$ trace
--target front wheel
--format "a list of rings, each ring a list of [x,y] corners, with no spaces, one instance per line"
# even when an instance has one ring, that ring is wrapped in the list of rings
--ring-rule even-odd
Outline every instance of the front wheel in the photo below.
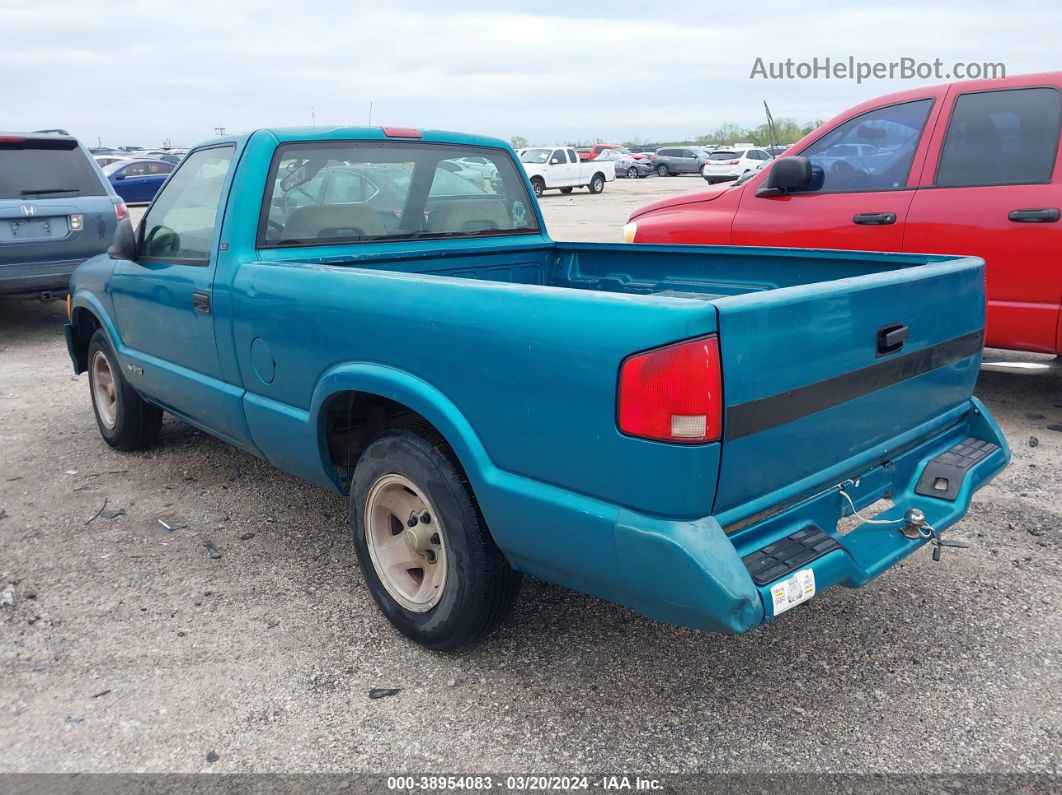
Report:
[[[540,178],[536,177],[531,180],[534,193],[536,197],[541,197],[545,189],[544,181]]]
[[[669,175],[669,167],[665,164],[658,164],[656,167],[656,171],[657,175],[661,177],[665,177]]]
[[[639,176],[637,168],[633,166],[628,168],[626,174],[627,178],[631,179],[635,179]]]
[[[369,444],[356,464],[351,490],[351,522],[354,544],[367,586],[382,612],[400,632],[418,643],[435,650],[452,650],[472,643],[496,628],[510,611],[522,577],[510,567],[489,532],[469,483],[447,444],[428,429],[398,429],[384,432]]]
[[[588,186],[589,192],[592,194],[599,194],[604,190],[605,180],[602,174],[598,173],[593,176]]]
[[[122,372],[115,353],[103,329],[97,329],[91,338],[88,350],[88,378],[93,409],[100,434],[111,447],[124,451],[141,449],[152,446],[157,440],[161,429],[162,412],[158,407],[146,402],[127,381]]]

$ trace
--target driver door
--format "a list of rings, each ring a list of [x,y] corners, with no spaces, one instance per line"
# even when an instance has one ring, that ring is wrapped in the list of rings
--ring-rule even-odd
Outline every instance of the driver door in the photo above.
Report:
[[[928,143],[928,134],[937,110],[932,96],[865,111],[826,131],[801,151],[787,152],[810,158],[816,178],[811,190],[774,197],[757,197],[756,192],[766,179],[770,165],[744,188],[732,231],[733,244],[885,251],[902,251],[905,224]],[[867,169],[865,159],[843,153],[860,151],[856,145],[870,142],[886,154]]]
[[[212,298],[222,197],[227,190],[235,146],[223,145],[194,151],[186,157],[145,214],[137,231],[138,254],[135,260],[117,260],[110,283],[121,337],[122,357],[128,379],[136,389],[172,413],[200,427],[228,438],[231,432],[228,405],[215,338]]]

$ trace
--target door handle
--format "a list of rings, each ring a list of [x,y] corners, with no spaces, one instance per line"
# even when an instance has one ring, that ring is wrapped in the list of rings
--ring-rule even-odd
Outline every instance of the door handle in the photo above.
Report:
[[[192,306],[194,311],[206,314],[210,313],[211,309],[211,301],[209,293],[197,290],[192,292]]]
[[[903,347],[905,341],[909,335],[909,329],[905,324],[898,323],[881,327],[877,330],[876,339],[877,354],[879,357],[900,351]]]
[[[866,213],[858,213],[853,218],[853,223],[864,225],[890,225],[895,223],[897,219],[896,213],[891,212],[870,212]]]
[[[1013,222],[1034,223],[1040,223],[1057,222],[1060,218],[1060,212],[1059,208],[1039,208],[1035,209],[1021,209],[1011,211],[1008,215],[1008,219]]]

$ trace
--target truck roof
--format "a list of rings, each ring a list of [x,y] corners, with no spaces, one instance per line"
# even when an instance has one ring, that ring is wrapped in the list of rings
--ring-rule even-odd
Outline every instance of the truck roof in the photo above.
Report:
[[[299,127],[263,128],[238,135],[220,136],[203,141],[200,145],[228,142],[243,141],[257,133],[268,133],[279,143],[310,141],[345,140],[372,140],[421,141],[431,143],[444,143],[510,149],[510,145],[502,139],[452,131],[435,130],[390,126],[355,127],[336,126],[332,127]],[[419,138],[406,134],[411,131],[418,133]]]

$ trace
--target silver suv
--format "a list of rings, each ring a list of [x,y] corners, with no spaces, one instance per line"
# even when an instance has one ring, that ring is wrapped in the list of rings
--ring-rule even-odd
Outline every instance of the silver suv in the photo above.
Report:
[[[653,165],[658,176],[662,177],[687,173],[700,174],[701,168],[709,158],[709,153],[704,148],[693,146],[684,146],[680,147],[667,147],[656,150],[653,160]]]
[[[70,274],[83,261],[106,250],[111,244],[118,219],[125,217],[127,210],[86,150],[70,135],[48,131],[35,133],[0,133],[0,296],[51,298],[63,295],[67,290]]]

